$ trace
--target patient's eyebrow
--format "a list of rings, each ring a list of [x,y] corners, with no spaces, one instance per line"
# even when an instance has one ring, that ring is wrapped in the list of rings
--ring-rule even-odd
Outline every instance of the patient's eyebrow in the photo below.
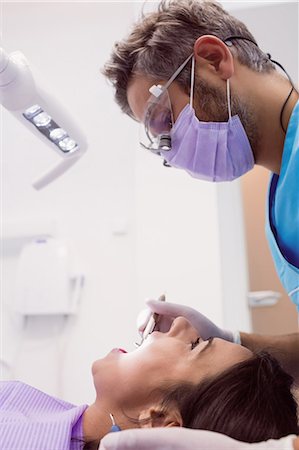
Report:
[[[214,337],[210,337],[212,338],[209,338],[209,342],[208,343],[199,353],[200,354],[202,354],[206,349],[210,347],[214,339]]]

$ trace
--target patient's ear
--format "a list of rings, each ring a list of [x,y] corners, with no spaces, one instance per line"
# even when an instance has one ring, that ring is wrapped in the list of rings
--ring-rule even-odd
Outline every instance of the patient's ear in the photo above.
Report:
[[[172,407],[170,411],[162,411],[160,406],[153,406],[149,408],[142,411],[139,416],[139,420],[141,420],[140,427],[142,428],[165,427],[181,427],[183,424],[182,418],[177,408]],[[143,419],[145,421],[142,423]]]

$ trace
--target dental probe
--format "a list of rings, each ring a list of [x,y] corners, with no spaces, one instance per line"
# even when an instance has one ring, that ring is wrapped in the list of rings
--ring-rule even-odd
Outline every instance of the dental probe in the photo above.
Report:
[[[156,313],[152,313],[146,326],[143,332],[140,344],[139,343],[139,347],[144,341],[153,331],[158,322],[159,318],[159,315]],[[164,294],[162,294],[158,299],[158,301],[166,301],[166,298]]]

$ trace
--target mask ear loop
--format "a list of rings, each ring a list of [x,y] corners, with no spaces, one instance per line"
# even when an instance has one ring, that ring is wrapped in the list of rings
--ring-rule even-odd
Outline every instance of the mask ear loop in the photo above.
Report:
[[[192,57],[193,57],[193,53],[188,56],[188,57],[179,67],[174,73],[171,77],[166,83],[166,84],[162,86],[161,91],[161,93],[165,91],[176,78],[184,68]]]
[[[229,121],[231,118],[231,107],[230,90],[230,83],[228,78],[227,80],[227,99],[228,107],[228,111]]]
[[[192,59],[191,72],[191,76],[190,93],[190,107],[193,108],[194,89],[195,69],[195,59],[193,55]]]

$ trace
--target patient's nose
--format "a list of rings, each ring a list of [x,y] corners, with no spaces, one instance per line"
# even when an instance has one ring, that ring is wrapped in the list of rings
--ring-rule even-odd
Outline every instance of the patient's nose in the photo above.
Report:
[[[179,317],[175,318],[170,329],[167,334],[172,337],[175,337],[180,339],[187,343],[194,341],[198,338],[198,333],[197,331],[186,318],[182,317]]]

